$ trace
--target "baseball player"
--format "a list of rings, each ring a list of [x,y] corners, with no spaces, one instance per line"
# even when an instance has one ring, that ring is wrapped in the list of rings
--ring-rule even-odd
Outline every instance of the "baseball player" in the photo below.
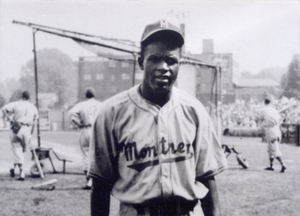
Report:
[[[91,215],[109,215],[110,193],[120,201],[120,207],[119,216],[156,215],[170,216],[179,215],[190,215],[200,198],[202,208],[205,215],[220,215],[220,209],[214,176],[224,170],[227,165],[226,160],[209,115],[200,101],[173,86],[177,77],[181,55],[181,48],[184,43],[184,39],[178,28],[167,21],[163,20],[147,25],[141,39],[141,54],[139,61],[140,68],[145,71],[142,83],[103,102],[101,110],[95,122],[91,145],[91,166],[88,174],[93,178],[91,197]]]
[[[92,180],[87,175],[88,166],[89,160],[88,158],[89,154],[90,138],[91,134],[92,126],[98,113],[101,102],[97,101],[95,98],[95,93],[94,89],[90,88],[88,89],[87,89],[85,94],[86,98],[86,100],[78,103],[69,111],[69,115],[71,119],[72,122],[81,129],[79,142],[82,156],[82,162],[83,166],[82,167],[84,172],[86,176],[86,183],[83,189],[89,189],[91,188]]]
[[[11,124],[10,139],[12,144],[12,148],[14,161],[14,168],[10,170],[11,177],[15,177],[16,167],[19,166],[19,176],[16,180],[25,181],[25,174],[23,169],[24,159],[24,152],[26,152],[28,148],[31,148],[31,143],[32,135],[35,129],[36,121],[38,117],[38,111],[35,105],[30,102],[29,103],[30,95],[28,91],[24,91],[22,94],[22,97],[20,101],[17,101],[6,104],[2,109],[3,113],[9,120]]]
[[[265,129],[266,133],[266,137],[268,144],[268,151],[270,163],[269,167],[265,168],[265,170],[274,171],[273,164],[274,158],[276,158],[280,163],[282,167],[281,170],[282,174],[286,169],[286,167],[282,159],[282,153],[280,150],[279,145],[281,140],[280,121],[280,114],[272,104],[271,99],[267,98],[266,98],[264,102],[265,106],[261,114],[261,119],[263,122],[263,126]]]

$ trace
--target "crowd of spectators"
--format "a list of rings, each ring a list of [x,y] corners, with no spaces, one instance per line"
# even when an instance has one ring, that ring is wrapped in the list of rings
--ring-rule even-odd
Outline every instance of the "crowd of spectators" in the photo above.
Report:
[[[230,104],[222,104],[222,124],[223,128],[234,128],[238,127],[251,128],[257,128],[261,127],[262,121],[261,123],[260,116],[261,110],[264,106],[264,101],[259,101],[254,99],[250,99],[250,100],[246,102],[243,100],[237,99],[234,103]],[[280,99],[273,99],[273,103],[275,107],[279,110],[290,105],[295,105],[280,113],[281,115],[281,124],[300,124],[300,101],[294,98],[289,98],[283,97]],[[217,112],[214,108],[212,112]],[[208,107],[209,113],[210,111]]]

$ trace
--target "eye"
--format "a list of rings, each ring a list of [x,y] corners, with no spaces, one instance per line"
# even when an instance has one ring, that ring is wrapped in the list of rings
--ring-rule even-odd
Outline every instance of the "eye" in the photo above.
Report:
[[[158,56],[151,56],[147,59],[153,63],[157,63],[162,59]]]
[[[178,64],[178,59],[176,58],[170,57],[166,57],[166,59],[165,60],[168,65],[171,65]]]

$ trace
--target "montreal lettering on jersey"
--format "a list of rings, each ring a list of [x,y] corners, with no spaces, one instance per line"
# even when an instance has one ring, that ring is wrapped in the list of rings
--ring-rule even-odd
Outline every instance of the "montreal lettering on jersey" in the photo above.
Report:
[[[165,155],[169,154],[169,153],[175,157],[168,158],[161,161],[161,163],[168,163],[184,161],[185,160],[190,159],[194,156],[193,151],[191,151],[191,144],[186,144],[182,142],[180,142],[177,146],[177,147],[172,143],[168,143],[167,145],[165,138],[163,137],[159,143],[161,144],[162,148],[161,153]],[[122,150],[121,150],[125,155],[127,161],[132,161],[134,160],[139,161],[137,160],[153,157],[151,156],[156,157],[158,156],[158,151],[156,146],[152,146],[146,145],[139,151],[137,149],[137,143],[135,142],[131,142],[133,143],[128,143],[124,144],[124,143],[120,146]],[[128,166],[128,167],[136,170],[136,171],[140,172],[146,168],[151,166],[155,166],[159,164],[159,159],[154,159],[156,160],[152,160],[145,162],[139,162],[141,163],[136,162],[133,164]]]

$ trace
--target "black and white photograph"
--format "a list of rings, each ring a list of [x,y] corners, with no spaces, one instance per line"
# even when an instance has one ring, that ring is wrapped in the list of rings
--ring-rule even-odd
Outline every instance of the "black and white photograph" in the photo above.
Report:
[[[300,214],[300,9],[299,0],[99,0],[0,0],[0,215],[7,216],[227,216],[295,216]]]

